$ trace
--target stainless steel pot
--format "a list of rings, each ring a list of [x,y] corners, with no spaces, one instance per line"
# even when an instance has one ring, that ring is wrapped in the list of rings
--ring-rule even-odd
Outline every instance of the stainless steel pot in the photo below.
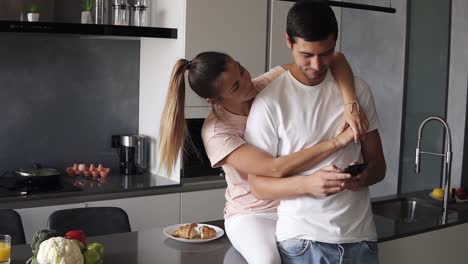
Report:
[[[17,183],[22,186],[28,191],[43,191],[50,190],[59,188],[62,184],[61,175],[59,171],[53,168],[43,168],[39,165],[35,164],[32,168],[20,168],[15,170],[17,177]]]
[[[44,176],[42,177],[50,176],[59,176],[60,174],[61,173],[57,170],[52,168],[19,168],[21,169],[17,169],[15,172],[21,176],[30,177]]]

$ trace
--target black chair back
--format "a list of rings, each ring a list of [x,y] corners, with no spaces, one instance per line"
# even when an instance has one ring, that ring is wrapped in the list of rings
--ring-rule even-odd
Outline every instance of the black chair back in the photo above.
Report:
[[[80,208],[60,210],[56,211],[49,216],[48,221],[48,228],[56,230],[59,234],[63,235],[70,230],[83,230],[86,236],[96,236],[116,233],[131,232],[131,229],[127,213],[123,209],[116,207],[90,207],[86,208]]]
[[[20,215],[15,211],[11,209],[0,209],[0,234],[7,234],[11,236],[11,241],[12,245],[26,244],[25,236],[22,221]]]

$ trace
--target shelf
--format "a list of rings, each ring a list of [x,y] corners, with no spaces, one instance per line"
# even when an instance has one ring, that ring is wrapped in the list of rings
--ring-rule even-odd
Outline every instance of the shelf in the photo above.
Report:
[[[147,27],[124,26],[104,25],[88,24],[66,23],[42,22],[31,22],[9,21],[0,21],[0,32],[23,33],[36,33],[59,34],[66,34],[92,36],[126,37],[135,38],[139,37],[152,38],[162,38],[177,39],[177,29],[173,28]]]

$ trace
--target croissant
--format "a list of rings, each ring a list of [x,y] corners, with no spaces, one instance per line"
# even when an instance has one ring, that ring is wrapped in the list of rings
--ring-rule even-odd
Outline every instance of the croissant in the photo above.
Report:
[[[196,227],[199,226],[195,223],[191,223],[193,224],[186,224],[188,225],[178,227],[171,235],[175,237],[178,237],[188,239],[193,239],[197,237],[198,236],[199,238],[199,233],[197,232]]]
[[[215,230],[214,229],[207,226],[202,226],[201,229],[201,239],[209,239],[215,237],[217,234]]]

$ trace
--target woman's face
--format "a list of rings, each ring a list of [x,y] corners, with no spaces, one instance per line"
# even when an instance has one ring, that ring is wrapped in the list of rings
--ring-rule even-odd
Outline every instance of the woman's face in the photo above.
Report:
[[[252,100],[256,96],[258,92],[255,88],[252,82],[250,73],[238,62],[232,59],[230,59],[227,65],[227,70],[221,74],[217,81],[216,85],[220,90],[220,96],[216,101],[221,104],[238,105]]]

